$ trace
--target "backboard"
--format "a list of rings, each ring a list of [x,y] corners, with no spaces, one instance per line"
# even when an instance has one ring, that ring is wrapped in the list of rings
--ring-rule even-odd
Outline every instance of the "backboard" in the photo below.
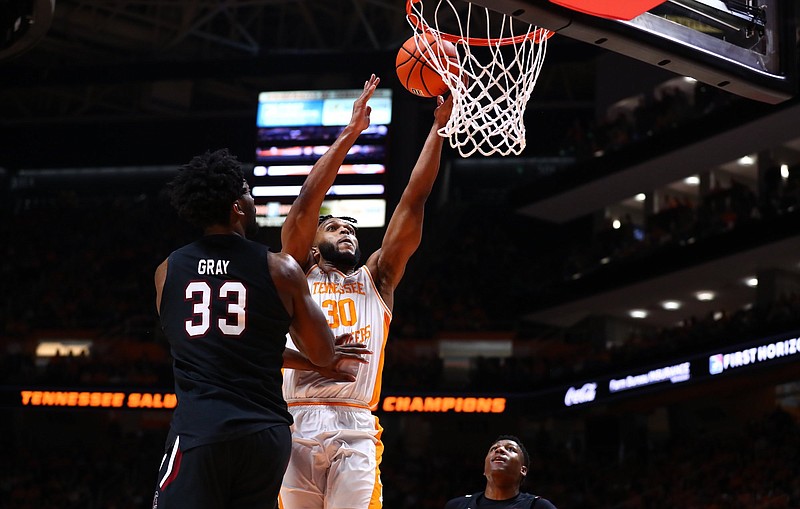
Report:
[[[594,16],[564,7],[549,0],[472,0],[472,3],[515,17],[528,23],[554,31],[559,35],[582,41],[700,81],[738,95],[770,104],[778,104],[798,94],[798,7],[793,0],[668,0],[629,20],[617,20]]]

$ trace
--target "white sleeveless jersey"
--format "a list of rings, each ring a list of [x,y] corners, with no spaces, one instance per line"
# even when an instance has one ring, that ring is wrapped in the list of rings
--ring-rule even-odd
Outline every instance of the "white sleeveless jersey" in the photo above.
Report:
[[[354,406],[375,410],[379,402],[385,343],[387,339],[391,317],[391,312],[378,292],[369,270],[364,265],[348,276],[334,269],[327,273],[315,265],[307,272],[307,280],[312,297],[322,309],[335,336],[351,333],[353,342],[365,343],[372,354],[367,355],[368,364],[352,362],[352,367],[356,374],[356,382],[336,382],[323,377],[316,372],[288,369],[284,369],[283,394],[289,406],[320,404]],[[287,347],[296,348],[287,334]]]

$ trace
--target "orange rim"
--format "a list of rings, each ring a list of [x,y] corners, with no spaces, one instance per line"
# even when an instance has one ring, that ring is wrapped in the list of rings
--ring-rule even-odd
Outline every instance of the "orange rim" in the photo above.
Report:
[[[408,18],[412,25],[418,30],[430,33],[434,36],[455,44],[463,41],[472,46],[500,46],[504,45],[519,44],[531,39],[535,43],[539,43],[543,39],[549,39],[555,32],[540,28],[526,34],[513,37],[499,38],[485,38],[463,37],[456,35],[438,31],[431,28],[420,20],[418,15],[413,11],[412,4],[419,3],[423,0],[406,0],[406,10]]]

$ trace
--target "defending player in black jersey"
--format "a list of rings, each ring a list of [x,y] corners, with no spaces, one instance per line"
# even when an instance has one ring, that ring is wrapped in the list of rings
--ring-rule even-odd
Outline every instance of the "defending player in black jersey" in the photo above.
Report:
[[[539,496],[521,492],[520,487],[526,478],[530,464],[529,454],[518,437],[510,435],[501,435],[493,442],[484,460],[484,475],[487,481],[485,491],[452,499],[445,505],[445,509],[556,509],[554,505],[548,500]]]
[[[267,247],[246,239],[256,228],[254,201],[238,160],[224,149],[199,156],[183,167],[169,186],[171,201],[181,217],[204,229],[204,237],[171,253],[155,272],[156,302],[164,332],[171,345],[177,401],[152,507],[162,509],[274,508],[280,485],[289,458],[291,442],[289,427],[292,421],[281,393],[283,357],[287,331],[300,340],[297,346],[305,356],[294,355],[293,362],[310,364],[333,372],[342,355],[335,353],[333,335],[318,305],[310,297],[305,276],[296,261],[288,255],[269,252]]]

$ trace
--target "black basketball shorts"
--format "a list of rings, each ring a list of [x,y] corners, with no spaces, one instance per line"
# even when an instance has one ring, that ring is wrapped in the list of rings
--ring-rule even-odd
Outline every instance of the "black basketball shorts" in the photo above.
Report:
[[[219,509],[227,507],[241,509],[270,509],[275,507],[282,480],[288,463],[291,447],[291,434],[288,426],[279,425],[235,439],[195,447],[185,451],[180,449],[180,436],[170,445],[160,466],[156,490],[152,505],[153,509]]]

